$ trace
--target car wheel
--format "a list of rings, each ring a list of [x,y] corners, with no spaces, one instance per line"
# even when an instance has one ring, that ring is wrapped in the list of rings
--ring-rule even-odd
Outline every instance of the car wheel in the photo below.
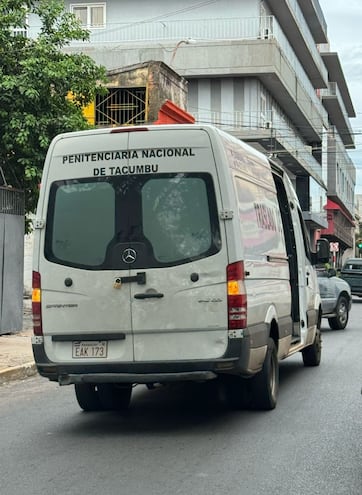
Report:
[[[263,410],[271,410],[275,408],[277,401],[277,397],[279,385],[279,367],[276,347],[273,339],[269,337],[268,342],[267,351],[262,370],[250,380],[250,389],[252,404],[256,409]]]
[[[77,401],[80,407],[85,411],[98,411],[102,409],[102,408],[96,387],[94,384],[75,384],[75,393]]]
[[[345,328],[348,322],[349,317],[348,302],[344,296],[340,296],[337,302],[336,309],[336,316],[328,319],[329,325],[331,329],[335,329],[337,330]]]
[[[117,384],[109,384],[100,384],[97,386],[99,399],[103,410],[119,410],[117,411],[125,410],[129,407],[132,391],[132,385],[130,384],[121,385]]]
[[[315,336],[313,344],[307,347],[302,350],[302,355],[304,366],[316,366],[320,365],[322,344],[321,333],[320,329],[318,328]]]

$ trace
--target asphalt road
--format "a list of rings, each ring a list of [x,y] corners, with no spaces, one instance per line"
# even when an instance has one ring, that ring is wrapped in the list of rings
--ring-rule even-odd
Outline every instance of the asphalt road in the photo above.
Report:
[[[326,321],[323,325],[323,358],[320,368],[304,368],[300,354],[282,362],[279,402],[276,409],[270,412],[232,411],[218,407],[212,394],[203,387],[193,387],[171,390],[165,388],[149,391],[144,387],[135,388],[130,411],[126,413],[82,413],[75,400],[72,387],[61,387],[38,377],[0,387],[0,493],[8,495],[38,494],[99,495],[217,495],[221,494],[270,495],[362,495],[362,299],[354,301],[347,330],[330,332]]]

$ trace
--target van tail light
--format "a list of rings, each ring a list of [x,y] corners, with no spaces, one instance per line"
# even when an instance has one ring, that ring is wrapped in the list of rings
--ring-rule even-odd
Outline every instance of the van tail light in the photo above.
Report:
[[[244,281],[245,277],[244,266],[243,262],[240,261],[227,265],[227,288],[228,310],[228,328],[229,330],[246,328],[247,324],[247,298]]]
[[[41,307],[41,277],[39,272],[33,271],[32,276],[32,303],[33,325],[33,332],[35,336],[42,336],[43,334],[42,324]]]

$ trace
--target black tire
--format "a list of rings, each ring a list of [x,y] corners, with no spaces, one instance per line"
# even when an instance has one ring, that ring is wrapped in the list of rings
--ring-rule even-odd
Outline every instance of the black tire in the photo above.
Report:
[[[331,329],[340,330],[345,328],[348,322],[349,316],[349,306],[346,297],[340,296],[337,302],[336,309],[336,316],[334,317],[328,318],[328,322]]]
[[[321,359],[322,342],[321,333],[319,327],[316,332],[315,338],[313,344],[307,347],[302,350],[302,356],[304,365],[309,367],[314,366],[319,366]]]
[[[98,411],[102,409],[98,393],[95,384],[75,384],[75,392],[76,398],[80,407],[85,411]]]
[[[254,377],[250,381],[250,389],[252,404],[254,408],[261,410],[271,410],[276,407],[279,384],[279,366],[276,347],[273,338],[268,339],[267,351],[262,370]]]
[[[105,384],[100,384],[97,386],[99,399],[103,410],[117,410],[119,411],[128,409],[130,403],[132,391],[132,384],[119,385],[121,384]]]

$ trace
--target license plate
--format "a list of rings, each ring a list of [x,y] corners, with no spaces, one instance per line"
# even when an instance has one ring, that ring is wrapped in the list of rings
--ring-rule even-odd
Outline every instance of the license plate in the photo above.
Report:
[[[107,347],[108,341],[73,341],[72,348],[72,358],[105,358],[107,357],[108,345]]]

